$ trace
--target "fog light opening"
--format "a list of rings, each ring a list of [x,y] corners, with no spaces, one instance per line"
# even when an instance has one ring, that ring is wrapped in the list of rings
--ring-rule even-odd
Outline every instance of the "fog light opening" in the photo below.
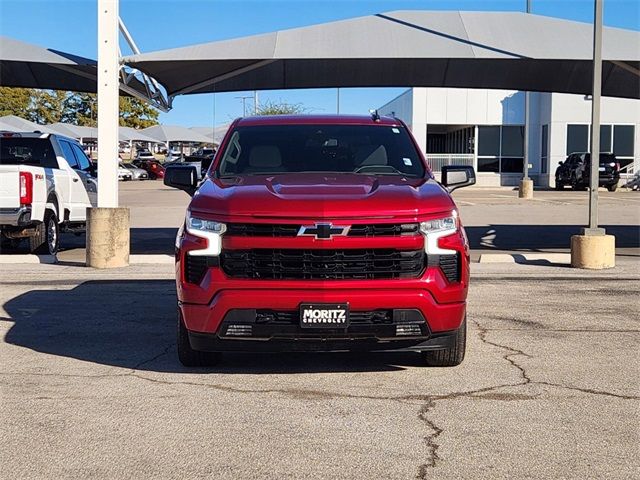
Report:
[[[252,336],[252,325],[232,324],[227,327],[226,332],[226,336],[243,337]]]
[[[421,329],[419,325],[405,324],[403,325],[396,325],[396,336],[421,336]]]

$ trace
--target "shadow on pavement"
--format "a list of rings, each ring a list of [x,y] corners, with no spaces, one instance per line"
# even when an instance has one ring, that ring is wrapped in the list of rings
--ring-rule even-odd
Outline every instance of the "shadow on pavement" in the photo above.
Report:
[[[164,254],[173,255],[174,251],[175,238],[177,233],[178,228],[132,228],[130,232],[131,249],[130,254]],[[86,239],[85,234],[81,234],[63,233],[60,238],[60,252],[78,249],[84,249],[86,244]],[[24,254],[29,253],[28,248],[28,243],[26,240],[21,242],[18,248],[9,248],[1,252],[4,254]]]
[[[532,251],[550,249],[569,249],[572,235],[580,234],[582,226],[576,225],[519,225],[494,224],[487,226],[465,226],[471,250],[477,250]],[[616,236],[616,248],[640,248],[640,229],[638,225],[605,225],[606,233]]]
[[[9,317],[1,320],[13,323],[5,338],[5,342],[47,354],[61,356],[106,365],[150,371],[183,373],[208,371],[188,369],[181,366],[177,359],[175,347],[176,309],[175,283],[171,280],[87,281],[71,289],[33,290],[8,301],[3,306]],[[401,370],[405,366],[420,366],[420,356],[412,353],[380,353],[352,353],[226,354],[221,364],[209,371],[224,374],[248,374],[388,371]]]

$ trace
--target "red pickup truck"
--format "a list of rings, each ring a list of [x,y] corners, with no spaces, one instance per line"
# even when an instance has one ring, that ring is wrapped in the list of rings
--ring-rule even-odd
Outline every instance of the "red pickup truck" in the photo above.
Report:
[[[282,116],[242,118],[232,123],[203,181],[192,166],[167,167],[164,182],[193,196],[176,239],[176,264],[178,307],[178,357],[185,366],[212,366],[224,351],[410,350],[421,352],[427,365],[456,366],[464,359],[466,331],[466,299],[469,281],[468,242],[450,191],[476,182],[473,167],[443,167],[441,184],[435,180],[409,129],[400,119],[370,116]]]

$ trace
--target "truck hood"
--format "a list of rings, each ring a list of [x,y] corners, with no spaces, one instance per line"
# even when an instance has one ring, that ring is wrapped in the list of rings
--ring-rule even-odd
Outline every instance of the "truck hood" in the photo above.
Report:
[[[410,217],[450,212],[455,206],[448,192],[433,179],[419,179],[397,176],[349,174],[303,173],[299,174],[249,175],[215,179],[207,178],[195,194],[190,205],[190,212],[207,216],[222,217],[285,218],[313,219],[330,218],[381,218]]]

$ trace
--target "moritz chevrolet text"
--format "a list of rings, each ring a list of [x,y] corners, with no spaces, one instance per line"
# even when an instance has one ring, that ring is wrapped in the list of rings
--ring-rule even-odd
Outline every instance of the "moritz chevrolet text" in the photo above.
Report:
[[[441,184],[436,181],[408,128],[399,119],[373,116],[287,116],[246,118],[233,121],[203,181],[193,166],[171,166],[166,169],[165,184],[188,191],[193,197],[176,239],[176,265],[178,304],[178,356],[186,366],[212,365],[223,351],[291,351],[302,350],[409,349],[421,353],[428,365],[454,366],[464,359],[466,331],[466,301],[469,279],[468,242],[450,191],[476,182],[472,167],[443,167]]]

